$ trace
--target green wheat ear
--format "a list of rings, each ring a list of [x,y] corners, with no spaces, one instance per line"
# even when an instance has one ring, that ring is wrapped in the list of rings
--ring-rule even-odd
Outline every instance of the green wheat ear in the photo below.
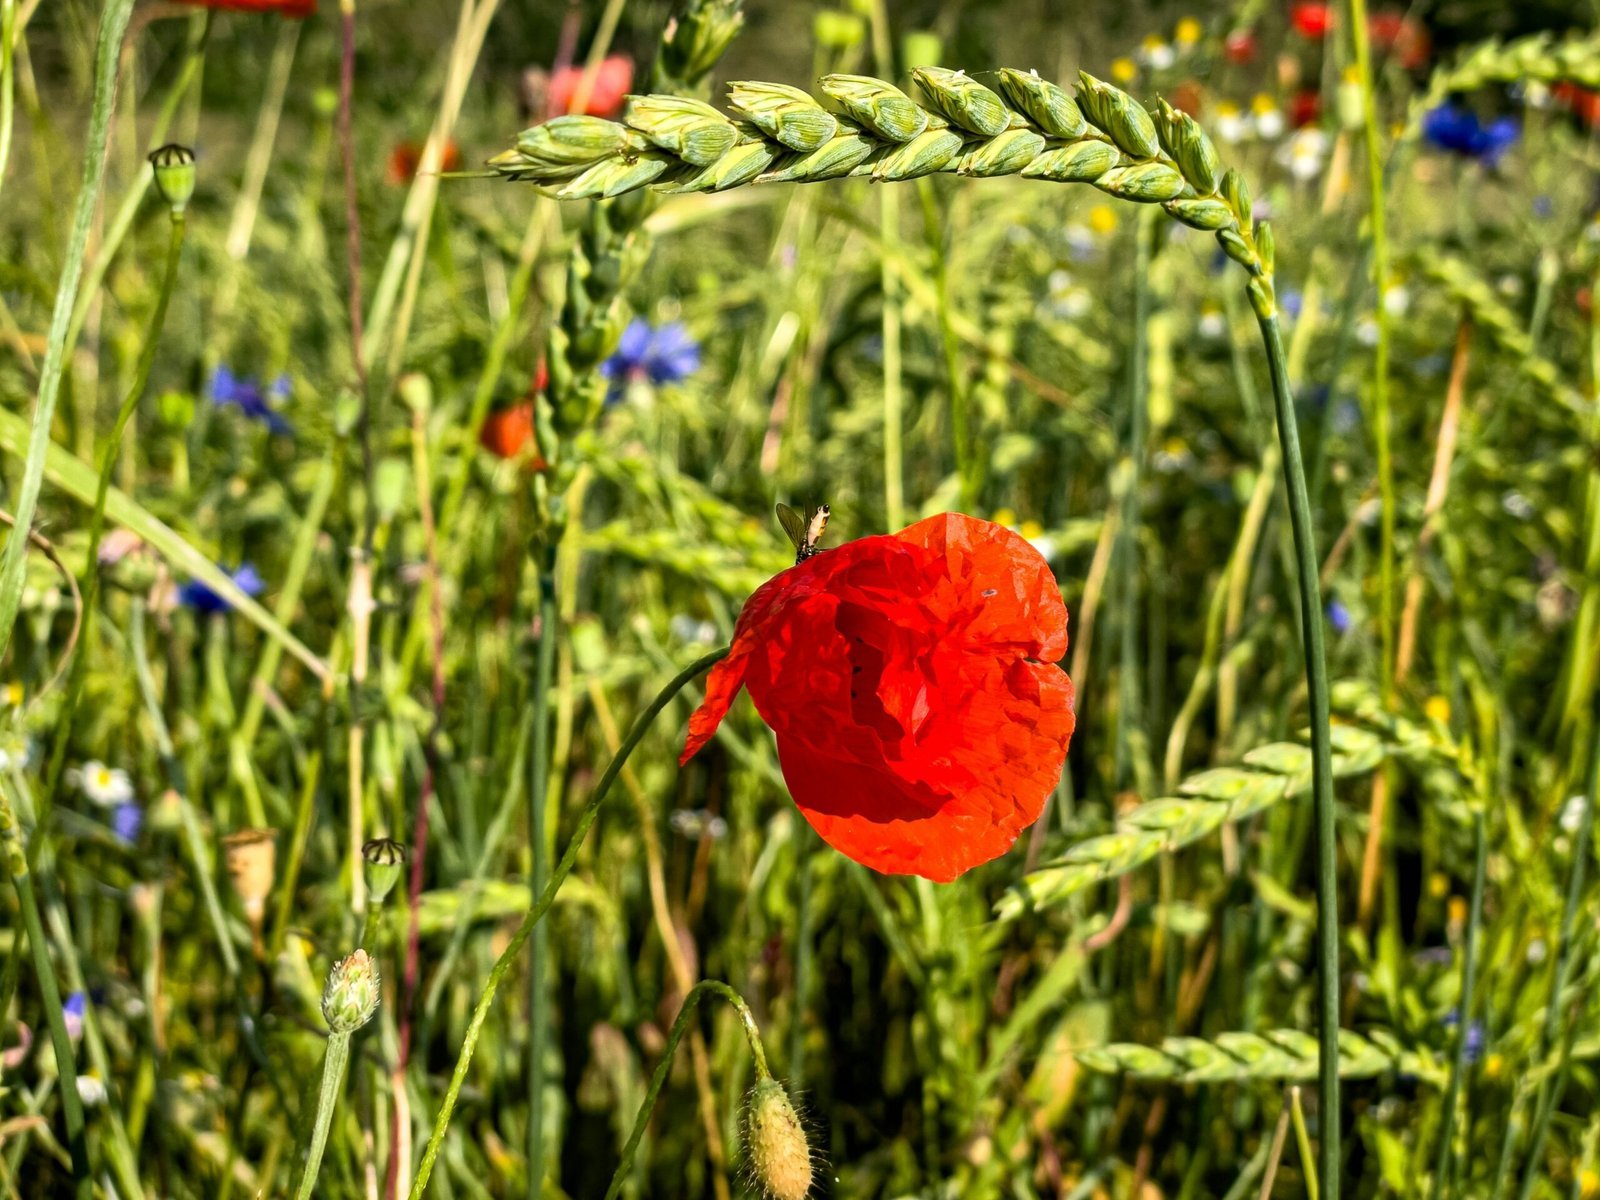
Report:
[[[1032,872],[1008,889],[995,904],[996,918],[1005,921],[1057,905],[1085,888],[1117,878],[1160,855],[1194,843],[1228,823],[1241,820],[1311,789],[1312,751],[1297,743],[1279,742],[1260,746],[1246,754],[1238,766],[1205,769],[1181,781],[1174,796],[1151,799],[1133,808],[1120,819],[1117,831],[1076,843],[1057,861]],[[1348,721],[1333,728],[1333,771],[1336,778],[1367,774],[1392,759],[1448,766],[1457,761],[1456,751],[1420,726],[1385,712],[1366,686],[1353,681],[1333,685],[1334,701]]]
[[[1252,275],[1251,300],[1261,315],[1274,311],[1270,231],[1253,224],[1249,191],[1239,173],[1224,169],[1212,140],[1192,117],[1159,100],[1152,110],[1109,83],[1080,72],[1076,95],[1032,73],[1006,68],[980,78],[940,67],[913,71],[917,97],[867,75],[828,75],[819,82],[822,100],[786,84],[740,81],[728,85],[729,117],[698,101],[652,95],[631,97],[622,121],[564,117],[521,133],[514,146],[489,162],[506,179],[534,183],[559,200],[610,198],[651,187],[670,192],[716,192],[755,183],[824,181],[848,176],[893,183],[939,173],[1085,183],[1132,203],[1160,204],[1175,221],[1216,235],[1225,252]]]
[[[1075,1056],[1082,1065],[1100,1073],[1125,1074],[1143,1080],[1168,1080],[1183,1083],[1306,1081],[1316,1079],[1318,1046],[1315,1037],[1296,1029],[1279,1029],[1263,1034],[1235,1031],[1220,1033],[1210,1040],[1192,1037],[1167,1037],[1156,1047],[1132,1043],[1115,1043],[1079,1050]],[[1406,1049],[1389,1030],[1369,1029],[1364,1036],[1346,1028],[1339,1032],[1341,1079],[1368,1078],[1398,1070],[1437,1087],[1445,1081],[1448,1066],[1429,1048]]]

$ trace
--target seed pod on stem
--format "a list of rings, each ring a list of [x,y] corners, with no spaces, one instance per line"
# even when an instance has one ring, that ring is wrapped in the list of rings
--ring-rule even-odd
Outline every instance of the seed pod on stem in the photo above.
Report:
[[[809,1195],[813,1178],[813,1168],[810,1147],[798,1115],[783,1086],[768,1075],[757,1080],[748,1096],[745,1118],[745,1136],[751,1171],[756,1181],[771,1200],[802,1200]]]

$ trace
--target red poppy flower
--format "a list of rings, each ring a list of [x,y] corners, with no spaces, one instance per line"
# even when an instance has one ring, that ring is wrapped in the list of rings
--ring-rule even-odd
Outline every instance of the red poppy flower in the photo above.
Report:
[[[1254,61],[1257,53],[1257,41],[1253,30],[1236,30],[1227,36],[1224,43],[1224,52],[1227,59],[1234,64],[1245,65]]]
[[[424,146],[419,142],[405,141],[396,145],[389,158],[386,177],[389,183],[397,186],[411,183],[420,167]],[[461,159],[458,146],[453,139],[447,141],[442,153],[439,169],[444,172],[453,171],[459,168]]]
[[[1425,65],[1431,52],[1431,39],[1425,27],[1398,12],[1378,12],[1371,15],[1368,20],[1369,39],[1376,48],[1392,54],[1402,67],[1409,70]]]
[[[497,457],[508,460],[519,458],[529,451],[528,469],[541,472],[549,465],[539,452],[534,419],[534,406],[548,384],[548,370],[545,362],[541,360],[527,398],[516,404],[492,411],[486,417],[479,433],[480,444]]]
[[[1002,854],[1036,818],[1059,779],[1075,719],[1073,685],[1056,663],[1067,651],[1067,613],[1049,565],[1024,538],[998,525],[960,514],[943,514],[891,535],[867,537],[816,555],[774,577],[752,595],[739,616],[730,653],[709,675],[704,703],[692,716],[681,762],[687,762],[712,736],[742,686],[775,734],[781,770],[801,813],[832,848],[875,870],[947,881]]]
[[[633,80],[633,63],[627,56],[613,55],[604,59],[598,69],[586,103],[581,111],[589,115],[611,118],[620,112]],[[580,81],[584,73],[581,66],[567,66],[555,71],[549,79],[547,104],[550,115],[563,115],[576,111],[573,107]]]
[[[274,12],[287,18],[302,19],[314,15],[318,0],[178,0],[182,3],[214,9],[253,12]]]
[[[1583,123],[1592,127],[1600,124],[1600,93],[1569,82],[1559,82],[1552,87],[1552,95],[1558,103],[1576,116]]]
[[[1309,39],[1322,40],[1332,30],[1334,23],[1334,12],[1330,5],[1322,3],[1297,3],[1291,8],[1290,15],[1291,23],[1296,32]]]
[[[1319,90],[1307,87],[1296,92],[1290,104],[1290,118],[1292,126],[1298,129],[1317,122],[1321,111],[1321,96]]]
[[[1199,117],[1202,111],[1204,94],[1201,85],[1193,80],[1187,80],[1176,86],[1167,97],[1173,108],[1192,117]]]

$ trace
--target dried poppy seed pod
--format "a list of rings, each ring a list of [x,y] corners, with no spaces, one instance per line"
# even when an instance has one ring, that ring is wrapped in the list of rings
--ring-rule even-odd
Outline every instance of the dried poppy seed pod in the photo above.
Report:
[[[782,84],[736,81],[728,84],[728,103],[738,114],[785,147],[800,153],[809,153],[824,146],[838,131],[838,119],[826,110],[811,96],[801,89]]]
[[[994,137],[1008,128],[1012,115],[998,94],[960,71],[936,66],[916,68],[911,74],[930,105],[954,125],[983,137]]]
[[[928,127],[928,114],[901,91],[888,83],[865,76],[842,74],[829,74],[819,81],[820,89],[841,107],[849,117],[886,139],[896,142],[909,142]]]
[[[1055,138],[1074,139],[1082,137],[1087,130],[1088,124],[1079,106],[1063,88],[1042,78],[1035,72],[1023,72],[1010,67],[998,71],[998,79],[1003,95],[1012,106],[1025,114],[1048,135]]]
[[[756,1082],[749,1095],[746,1112],[745,1132],[751,1170],[757,1182],[771,1200],[803,1200],[810,1192],[813,1176],[810,1148],[799,1118],[783,1086],[768,1075]]]
[[[348,957],[335,964],[330,973],[322,1000],[322,1012],[332,1032],[336,1034],[349,1034],[365,1025],[375,1013],[380,1000],[381,980],[375,963],[365,950],[358,949]]]
[[[226,864],[234,892],[240,901],[259,948],[266,901],[275,883],[276,830],[269,828],[254,828],[236,832],[223,839]]]
[[[1080,70],[1080,88],[1078,102],[1088,119],[1108,134],[1123,151],[1134,157],[1145,159],[1155,157],[1160,148],[1154,121],[1144,107],[1126,93]]]
[[[406,851],[403,844],[391,838],[384,837],[370,840],[363,844],[362,850],[369,901],[373,905],[381,904],[399,880],[406,860]]]
[[[737,128],[727,117],[708,104],[692,98],[660,95],[628,96],[624,119],[627,125],[663,150],[694,166],[709,167],[736,145],[739,137]]]
[[[174,216],[183,214],[195,190],[196,182],[195,155],[189,147],[170,142],[153,151],[148,157],[157,189],[168,204]]]

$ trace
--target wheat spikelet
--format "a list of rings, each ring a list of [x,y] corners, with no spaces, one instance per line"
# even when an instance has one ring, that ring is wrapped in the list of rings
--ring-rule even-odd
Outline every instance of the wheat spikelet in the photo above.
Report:
[[[1428,278],[1442,287],[1450,297],[1466,309],[1475,326],[1483,330],[1497,346],[1512,359],[1519,372],[1549,397],[1580,416],[1587,416],[1593,406],[1580,392],[1566,381],[1560,367],[1537,352],[1520,318],[1501,302],[1491,285],[1460,260],[1440,253],[1431,247],[1422,247],[1412,256],[1416,266]]]
[[[567,117],[525,130],[514,147],[489,161],[506,179],[535,183],[559,200],[612,198],[652,188],[674,192],[714,192],[756,183],[824,181],[849,176],[891,183],[943,172],[979,177],[1013,175],[1050,181],[1087,183],[1130,202],[1160,204],[1175,220],[1215,234],[1223,249],[1252,275],[1251,298],[1259,313],[1273,312],[1271,230],[1253,223],[1249,190],[1238,172],[1222,168],[1212,141],[1192,118],[1160,100],[1152,111],[1109,84],[1081,72],[1075,96],[1031,72],[1000,69],[992,87],[961,72],[930,68],[914,72],[920,100],[870,76],[832,75],[819,82],[826,104],[789,85],[743,81],[729,84],[730,116],[707,106],[660,96],[633,96],[621,123],[594,117]]]
[[[1133,1043],[1114,1043],[1078,1051],[1075,1058],[1086,1067],[1102,1073],[1126,1074],[1145,1080],[1168,1080],[1185,1084],[1226,1082],[1311,1081],[1317,1077],[1317,1040],[1309,1034],[1285,1028],[1264,1033],[1224,1032],[1209,1040],[1192,1037],[1168,1037],[1157,1048]],[[1367,1078],[1397,1070],[1435,1086],[1446,1078],[1446,1065],[1430,1049],[1406,1050],[1389,1030],[1371,1029],[1364,1035],[1345,1028],[1340,1031],[1340,1078]]]
[[[1300,744],[1281,742],[1261,746],[1247,753],[1239,766],[1212,768],[1187,777],[1178,787],[1178,795],[1145,801],[1123,816],[1117,831],[1075,844],[1058,860],[1027,875],[1003,894],[994,907],[997,919],[1008,920],[1058,903],[1089,886],[1109,881],[1159,856],[1198,841],[1225,823],[1240,821],[1283,800],[1307,792],[1311,785],[1311,751]],[[1335,687],[1341,710],[1362,721],[1333,726],[1333,771],[1336,778],[1368,773],[1390,757],[1436,761],[1453,759],[1455,750],[1424,730],[1400,718],[1384,715],[1359,684]]]

